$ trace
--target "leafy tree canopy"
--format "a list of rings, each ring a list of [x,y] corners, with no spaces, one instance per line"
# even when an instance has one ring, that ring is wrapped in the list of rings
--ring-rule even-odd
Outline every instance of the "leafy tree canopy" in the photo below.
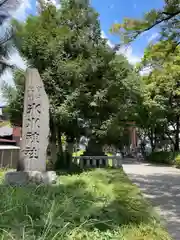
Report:
[[[114,24],[112,28],[112,32],[116,33],[120,33],[122,41],[126,44],[131,42],[141,35],[142,33],[146,32],[155,27],[159,27],[160,31],[159,35],[161,40],[170,40],[173,44],[171,49],[175,49],[180,43],[180,37],[179,33],[180,23],[180,4],[179,0],[164,0],[164,5],[162,9],[153,9],[149,12],[145,13],[142,19],[135,19],[125,18],[123,22],[123,23]]]
[[[10,68],[14,67],[8,62],[8,55],[12,47],[12,40],[14,36],[12,27],[10,25],[5,27],[4,23],[9,19],[11,18],[12,12],[14,12],[19,6],[22,1],[20,0],[1,0],[0,3],[0,28],[1,32],[0,37],[0,75],[3,73],[6,68]]]
[[[123,56],[116,56],[114,51],[107,45],[106,41],[101,36],[101,31],[97,13],[90,7],[89,2],[84,0],[80,2],[72,0],[70,1],[64,0],[59,10],[50,4],[41,5],[40,15],[29,17],[25,23],[13,22],[17,29],[16,40],[17,46],[22,55],[28,59],[32,65],[38,69],[43,79],[47,93],[49,97],[51,105],[51,113],[60,131],[72,136],[77,136],[81,127],[79,122],[80,118],[84,123],[90,127],[92,133],[99,137],[107,135],[109,123],[116,121],[110,119],[121,118],[127,120],[129,112],[135,102],[138,92],[138,76],[134,73],[132,68]]]

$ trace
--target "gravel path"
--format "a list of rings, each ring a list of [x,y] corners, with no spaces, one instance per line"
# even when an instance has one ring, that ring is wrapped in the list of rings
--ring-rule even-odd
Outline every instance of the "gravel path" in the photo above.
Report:
[[[151,201],[152,205],[157,209],[164,220],[168,230],[172,237],[176,240],[180,240],[180,170],[171,167],[161,166],[155,166],[150,164],[133,162],[135,161],[128,159],[124,161],[123,166],[124,170],[129,177],[135,184],[139,186],[142,191],[147,199]]]

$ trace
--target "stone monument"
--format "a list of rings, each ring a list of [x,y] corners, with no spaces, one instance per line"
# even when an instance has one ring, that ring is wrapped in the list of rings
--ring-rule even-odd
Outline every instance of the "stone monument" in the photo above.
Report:
[[[37,69],[28,69],[26,75],[24,102],[23,122],[21,148],[20,157],[17,168],[17,172],[8,172],[5,177],[5,182],[11,184],[26,184],[31,182],[40,184],[41,183],[51,183],[55,181],[56,177],[55,172],[46,172],[46,153],[49,140],[49,102],[48,97],[45,91],[44,86]]]

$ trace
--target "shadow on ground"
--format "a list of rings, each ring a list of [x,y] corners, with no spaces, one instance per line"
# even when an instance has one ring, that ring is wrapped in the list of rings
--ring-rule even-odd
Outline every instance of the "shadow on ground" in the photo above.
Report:
[[[144,161],[142,161],[143,160],[139,161],[135,158],[123,158],[122,161],[123,164],[130,165],[139,165],[141,161],[142,163]]]
[[[168,167],[164,168],[163,166],[154,167],[154,174],[152,169],[152,174],[148,173],[147,175],[139,165],[139,174],[137,169],[137,174],[130,173],[128,174],[134,183],[139,186],[145,195],[147,199],[151,202],[153,206],[160,210],[162,216],[167,223],[167,227],[171,235],[176,239],[180,240],[180,171],[178,174],[177,170],[170,170],[173,169]],[[147,163],[145,171],[149,167],[155,166]]]

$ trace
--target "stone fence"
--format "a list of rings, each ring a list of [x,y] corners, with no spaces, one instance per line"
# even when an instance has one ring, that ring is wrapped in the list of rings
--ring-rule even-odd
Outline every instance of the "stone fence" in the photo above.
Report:
[[[84,169],[85,168],[106,168],[106,167],[121,168],[122,166],[122,158],[118,156],[77,156],[79,157],[75,156],[73,158],[73,163],[80,166],[80,168]]]
[[[108,168],[106,167],[121,168],[122,166],[122,158],[118,156],[77,156],[79,157],[73,156],[73,163],[77,165],[81,168],[83,169],[88,168]],[[11,146],[0,146],[0,168],[9,168],[16,169],[17,165],[17,161],[19,158],[20,149],[19,147]]]
[[[17,167],[17,162],[19,158],[20,148],[15,146],[7,146],[5,145],[3,146],[4,145],[0,146],[0,168],[9,168],[16,169]]]

